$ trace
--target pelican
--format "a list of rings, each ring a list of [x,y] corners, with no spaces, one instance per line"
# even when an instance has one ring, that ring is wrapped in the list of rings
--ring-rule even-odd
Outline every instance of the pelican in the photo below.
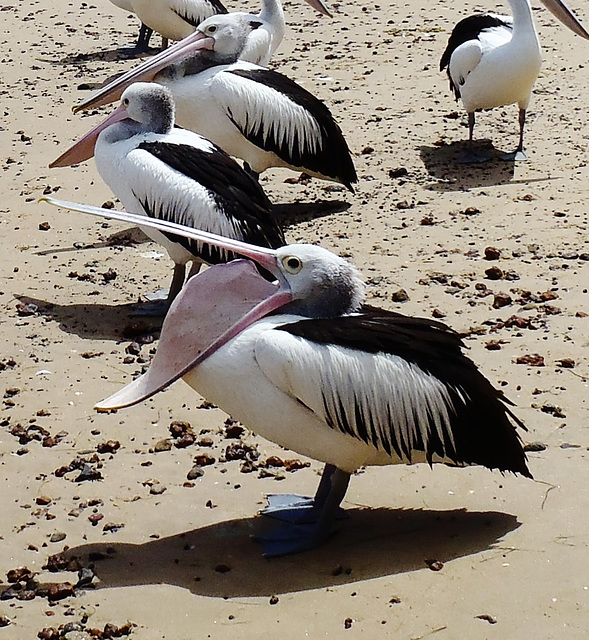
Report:
[[[485,161],[488,157],[474,153],[472,145],[476,111],[517,103],[519,108],[519,142],[515,152],[504,155],[503,159],[520,161],[527,160],[524,148],[524,125],[533,87],[541,68],[541,49],[534,23],[529,0],[508,0],[514,17],[492,14],[478,14],[463,19],[454,27],[440,62],[440,71],[446,68],[450,84],[457,101],[460,99],[468,115],[469,137],[469,151],[464,161]],[[589,39],[589,34],[570,10],[561,0],[542,0],[543,4],[566,26],[581,37]]]
[[[62,167],[81,162],[94,155],[98,171],[105,182],[120,200],[127,211],[214,231],[252,243],[275,248],[285,244],[284,236],[270,213],[271,204],[257,181],[247,174],[233,159],[200,135],[174,127],[174,104],[170,92],[163,86],[153,83],[135,83],[125,90],[119,107],[104,121],[95,127],[49,166]],[[231,255],[207,245],[142,226],[151,239],[164,246],[175,264],[174,273],[167,301],[167,307],[181,289],[184,282],[187,262],[192,261],[191,275],[197,273],[202,262],[209,264],[231,259]]]
[[[149,45],[149,41],[153,32],[151,28],[148,27],[142,22],[140,29],[137,42],[134,48],[134,52],[144,52],[148,50]],[[111,3],[129,13],[135,13],[131,0],[110,0]]]
[[[288,245],[274,250],[255,246],[150,219],[152,225],[230,250],[249,259],[216,266],[189,280],[166,316],[156,354],[148,372],[96,406],[101,410],[127,407],[154,395],[180,377],[203,396],[263,437],[327,465],[313,500],[292,495],[271,500],[269,514],[285,521],[276,536],[262,535],[266,555],[282,555],[312,548],[327,541],[352,473],[362,466],[440,462],[459,466],[478,465],[531,477],[516,426],[526,428],[508,407],[509,402],[462,352],[461,337],[445,325],[430,319],[415,318],[364,305],[365,287],[353,265],[323,248],[305,244]],[[111,211],[49,199],[50,203],[73,210],[111,217]],[[275,283],[260,278],[251,261],[274,274]],[[127,222],[136,218],[117,211],[116,217]]]
[[[110,0],[115,4],[136,14],[146,28],[158,32],[162,37],[164,50],[168,45],[168,40],[180,40],[191,34],[202,21],[214,15],[227,14],[227,9],[220,0]],[[282,39],[285,31],[285,21],[282,6],[280,0],[262,0],[261,11],[257,14],[250,14],[241,12],[232,14],[260,22],[268,38],[266,56],[268,61]],[[324,15],[331,16],[329,9],[322,0],[306,0],[312,7]]]
[[[328,108],[310,93],[283,75],[250,63],[237,60],[251,34],[259,28],[259,22],[230,20],[217,29],[218,20],[226,20],[231,16],[220,16],[212,23],[204,23],[206,31],[199,29],[192,35],[123,75],[74,108],[74,112],[109,103],[118,98],[126,87],[137,81],[153,81],[169,88],[176,102],[176,124],[202,135],[216,144],[229,154],[242,159],[255,175],[271,167],[286,167],[318,177],[342,183],[352,191],[357,178],[351,155],[342,133]]]

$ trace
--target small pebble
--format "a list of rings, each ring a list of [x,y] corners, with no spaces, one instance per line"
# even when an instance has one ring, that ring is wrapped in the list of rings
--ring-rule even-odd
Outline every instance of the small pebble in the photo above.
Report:
[[[547,446],[547,445],[539,441],[533,441],[535,442],[526,443],[523,448],[525,452],[538,452],[546,450]]]
[[[408,294],[405,289],[401,289],[397,291],[392,293],[391,298],[393,302],[405,302],[409,300],[410,299]]]
[[[187,474],[187,480],[194,480],[199,478],[203,476],[204,475],[204,471],[201,466],[196,465],[191,468],[191,469]]]
[[[443,562],[433,559],[426,559],[425,562],[429,569],[436,572],[440,571],[444,566]]]
[[[150,489],[150,494],[153,495],[162,495],[166,490],[167,492],[167,487],[164,485],[159,484],[155,485],[152,485]]]
[[[51,543],[55,543],[63,541],[66,537],[66,533],[62,532],[54,532],[50,537],[50,539],[49,539]]]
[[[501,252],[500,250],[493,247],[486,247],[484,251],[484,258],[487,260],[498,260],[501,256]]]
[[[172,447],[172,442],[168,439],[164,439],[159,441],[154,445],[153,451],[156,452],[161,452],[170,451]]]

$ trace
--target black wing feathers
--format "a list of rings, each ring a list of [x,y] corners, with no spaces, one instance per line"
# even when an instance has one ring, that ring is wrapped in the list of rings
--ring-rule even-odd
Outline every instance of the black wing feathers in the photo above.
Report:
[[[498,27],[513,28],[512,23],[492,14],[474,14],[458,22],[455,26],[449,38],[447,46],[441,58],[439,67],[441,71],[448,66],[453,52],[461,45],[471,40],[478,39],[483,30]]]
[[[311,154],[305,151],[301,153],[300,141],[295,138],[292,150],[286,141],[279,144],[274,140],[266,139],[262,130],[253,133],[245,131],[234,119],[233,121],[243,134],[257,146],[273,152],[285,161],[295,167],[308,170],[342,182],[346,186],[353,192],[352,184],[357,182],[357,176],[350,152],[341,130],[325,104],[286,76],[272,70],[262,69],[243,70],[235,68],[231,73],[270,87],[286,96],[309,112],[316,120],[321,130],[322,144],[322,152],[318,154]]]
[[[233,219],[236,232],[233,237],[255,245],[276,248],[285,245],[285,239],[282,231],[275,221],[271,212],[272,205],[257,181],[249,175],[229,156],[220,150],[208,151],[201,151],[191,146],[174,143],[150,142],[142,142],[138,148],[147,151],[173,169],[194,180],[207,189],[219,208],[221,214]],[[208,263],[213,264],[227,261],[224,253],[217,248],[169,233],[164,234]],[[149,217],[159,218],[171,221],[178,221],[178,212],[174,210],[174,203],[170,202],[167,210],[154,210],[153,204],[146,202],[141,203]],[[193,226],[198,226],[206,231],[219,233],[221,228],[209,228],[215,225],[200,225],[196,222]]]
[[[451,57],[455,50],[461,45],[471,40],[479,39],[479,36],[484,30],[498,27],[513,28],[512,23],[492,14],[477,14],[468,17],[458,22],[455,26],[449,38],[447,46],[441,58],[439,67],[440,71],[446,68],[450,84],[450,88],[454,94],[457,101],[460,97],[460,86],[454,83],[450,74],[450,70],[449,66]]]
[[[211,15],[211,11],[206,11],[206,4],[209,4],[214,14],[226,14],[229,12],[219,0],[207,0],[203,4],[203,12],[199,15],[193,15],[191,16],[186,13],[172,9],[172,11],[189,24],[196,27],[203,21]]]
[[[311,319],[280,326],[281,330],[320,344],[332,344],[356,350],[395,355],[413,364],[443,382],[449,394],[453,408],[450,414],[452,437],[445,433],[443,443],[433,425],[428,430],[428,443],[419,442],[415,447],[426,452],[427,459],[431,462],[433,455],[446,455],[458,464],[476,464],[505,471],[512,471],[531,477],[521,443],[513,424],[525,429],[524,425],[506,406],[509,402],[482,374],[474,363],[462,353],[463,344],[459,335],[444,324],[429,319],[409,317],[393,312],[366,306],[359,314],[330,319]],[[395,429],[386,430],[390,437],[379,440],[388,453],[392,448],[400,457],[412,458],[406,442],[396,442],[393,436]],[[375,442],[367,431],[374,429],[374,425],[365,424],[357,429],[364,441]],[[330,422],[335,423],[337,428],[358,437],[348,425],[337,421],[338,416],[330,416]],[[364,421],[371,419],[363,416]]]

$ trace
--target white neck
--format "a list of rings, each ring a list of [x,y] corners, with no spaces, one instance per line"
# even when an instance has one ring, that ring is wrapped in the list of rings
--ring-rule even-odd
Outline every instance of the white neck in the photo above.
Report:
[[[280,0],[262,0],[262,7],[260,13],[258,14],[261,19],[268,22],[276,29],[280,28],[283,32],[285,27],[285,22],[283,10]]]
[[[528,0],[508,0],[511,7],[513,19],[513,26],[514,36],[517,32],[524,31],[528,33],[533,32],[535,35],[535,29],[530,1]]]

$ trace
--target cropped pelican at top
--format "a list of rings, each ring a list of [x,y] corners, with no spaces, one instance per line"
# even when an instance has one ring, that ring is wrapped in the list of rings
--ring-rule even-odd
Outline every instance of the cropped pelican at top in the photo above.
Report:
[[[123,90],[135,81],[152,81],[164,85],[172,92],[176,105],[176,121],[178,125],[203,135],[234,157],[241,158],[254,173],[258,174],[271,167],[286,167],[318,177],[342,183],[352,191],[357,178],[351,154],[341,131],[326,105],[284,75],[237,59],[253,33],[260,27],[257,22],[237,20],[222,16],[211,22],[207,21],[192,35],[110,83],[75,108],[74,112],[109,103],[119,98]],[[226,21],[217,29],[218,20]]]
[[[214,266],[189,281],[173,304],[164,323],[157,352],[148,372],[96,406],[100,409],[124,408],[148,398],[181,377],[195,390],[261,436],[327,465],[314,499],[291,496],[274,497],[266,513],[286,522],[278,533],[261,536],[267,555],[281,555],[311,548],[327,541],[351,474],[361,466],[441,462],[459,466],[478,465],[531,477],[516,426],[524,427],[507,406],[510,402],[483,376],[474,363],[463,354],[461,338],[445,325],[430,319],[415,318],[364,305],[365,287],[352,264],[320,247],[303,244],[288,245],[276,250],[260,248],[194,230],[149,220],[157,228],[171,230],[245,256],[273,274],[275,283],[262,279],[248,259]],[[112,211],[49,199],[50,203],[73,210],[110,217]],[[130,221],[136,217],[117,212],[114,218]]]
[[[461,20],[454,28],[440,62],[440,70],[447,69],[450,85],[457,100],[461,100],[468,115],[469,133],[469,153],[465,161],[483,161],[489,157],[476,154],[472,147],[476,111],[517,103],[519,108],[519,142],[515,152],[504,156],[507,160],[527,160],[524,150],[524,129],[526,113],[531,97],[533,87],[541,68],[541,49],[534,23],[529,0],[508,0],[514,17],[491,14],[477,14]],[[568,28],[585,39],[589,39],[589,34],[562,0],[542,0],[543,4]]]
[[[211,16],[229,13],[221,0],[110,0],[116,5],[135,13],[145,27],[151,31],[155,31],[162,36],[164,49],[168,46],[168,40],[180,40],[193,33],[200,23]],[[261,64],[266,64],[282,40],[285,29],[285,22],[283,10],[280,0],[262,0],[261,11],[257,14],[251,14],[244,12],[236,12],[230,15],[243,16],[261,23],[263,29],[267,35],[267,49],[265,53],[266,61]],[[323,0],[306,0],[315,10],[324,15],[331,16],[330,12]],[[145,34],[144,39],[141,43],[146,49],[150,34]],[[257,60],[250,60],[257,63]]]
[[[271,204],[257,181],[245,172],[238,163],[216,146],[196,133],[174,127],[174,104],[170,93],[166,88],[154,83],[135,83],[125,90],[119,107],[103,122],[94,128],[49,166],[62,167],[81,162],[94,155],[99,174],[129,212],[213,231],[254,244],[275,248],[285,244],[285,239],[271,212]],[[148,236],[165,247],[175,264],[174,275],[168,297],[168,305],[184,284],[186,262],[193,261],[192,275],[199,270],[201,263],[211,264],[231,259],[231,255],[200,242],[143,227]]]

